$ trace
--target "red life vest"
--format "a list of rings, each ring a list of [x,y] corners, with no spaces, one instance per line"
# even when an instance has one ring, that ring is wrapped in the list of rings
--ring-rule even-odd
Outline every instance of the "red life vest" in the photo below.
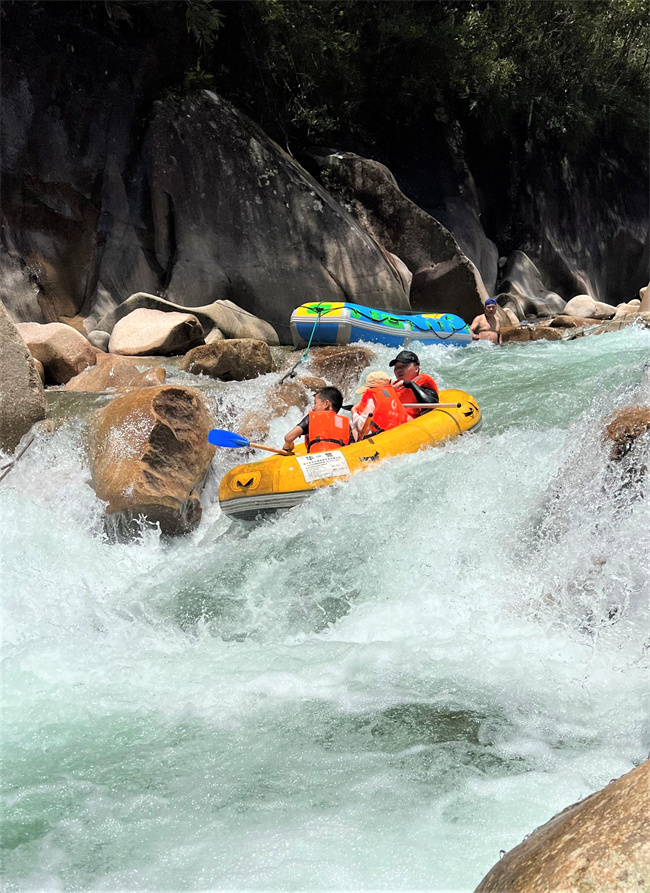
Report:
[[[391,385],[383,385],[378,387],[368,388],[363,394],[356,410],[360,414],[364,411],[370,399],[374,401],[375,405],[370,424],[369,434],[377,434],[395,427],[408,421],[410,417],[407,410],[403,407],[395,388]]]
[[[348,418],[331,411],[309,411],[309,424],[306,439],[308,453],[314,453],[326,451],[348,445],[350,441],[350,423]]]
[[[417,386],[433,390],[438,394],[438,388],[433,378],[425,373],[420,373],[413,381]],[[399,398],[402,403],[413,403],[417,402],[413,393],[409,388],[403,387],[400,381],[395,383],[396,392]],[[406,411],[410,418],[415,418],[420,414],[420,410],[414,409],[407,409]]]

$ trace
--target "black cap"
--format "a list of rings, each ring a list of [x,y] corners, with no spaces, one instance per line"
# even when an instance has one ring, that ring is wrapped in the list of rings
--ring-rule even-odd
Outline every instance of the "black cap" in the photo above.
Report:
[[[414,352],[407,350],[401,350],[398,354],[389,364],[389,367],[394,367],[396,363],[402,363],[407,364],[414,363],[419,366],[420,364],[419,357]]]

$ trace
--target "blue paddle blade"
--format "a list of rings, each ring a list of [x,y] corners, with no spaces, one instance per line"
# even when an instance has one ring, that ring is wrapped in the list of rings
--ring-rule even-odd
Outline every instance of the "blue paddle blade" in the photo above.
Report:
[[[216,446],[235,448],[248,446],[250,442],[239,434],[222,429],[211,429],[208,435],[208,441],[212,444]]]

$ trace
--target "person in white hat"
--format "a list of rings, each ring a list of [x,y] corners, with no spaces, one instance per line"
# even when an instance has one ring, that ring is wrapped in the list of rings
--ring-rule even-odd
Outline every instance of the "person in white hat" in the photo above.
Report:
[[[352,409],[352,425],[354,436],[359,440],[372,436],[395,427],[407,421],[410,417],[401,402],[391,382],[390,374],[381,371],[373,371],[368,374],[364,384],[355,392],[362,395],[360,400]]]

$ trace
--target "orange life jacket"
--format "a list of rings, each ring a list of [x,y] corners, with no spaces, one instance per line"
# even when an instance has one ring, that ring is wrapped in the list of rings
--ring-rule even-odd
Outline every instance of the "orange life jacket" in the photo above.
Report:
[[[306,439],[308,453],[314,453],[326,451],[348,445],[350,441],[350,423],[348,418],[331,411],[310,411],[308,428]]]
[[[374,400],[375,408],[372,414],[368,436],[382,432],[398,426],[408,421],[410,417],[407,410],[403,407],[395,388],[391,385],[383,385],[378,387],[368,388],[363,394],[356,410],[360,414],[364,411],[370,399]]]
[[[433,390],[438,394],[438,388],[433,378],[425,373],[420,373],[413,381],[417,386]],[[396,391],[399,398],[402,403],[413,403],[417,402],[413,393],[410,389],[402,386],[401,382],[395,382]],[[410,418],[415,418],[420,414],[420,410],[416,409],[407,409],[406,411]]]

